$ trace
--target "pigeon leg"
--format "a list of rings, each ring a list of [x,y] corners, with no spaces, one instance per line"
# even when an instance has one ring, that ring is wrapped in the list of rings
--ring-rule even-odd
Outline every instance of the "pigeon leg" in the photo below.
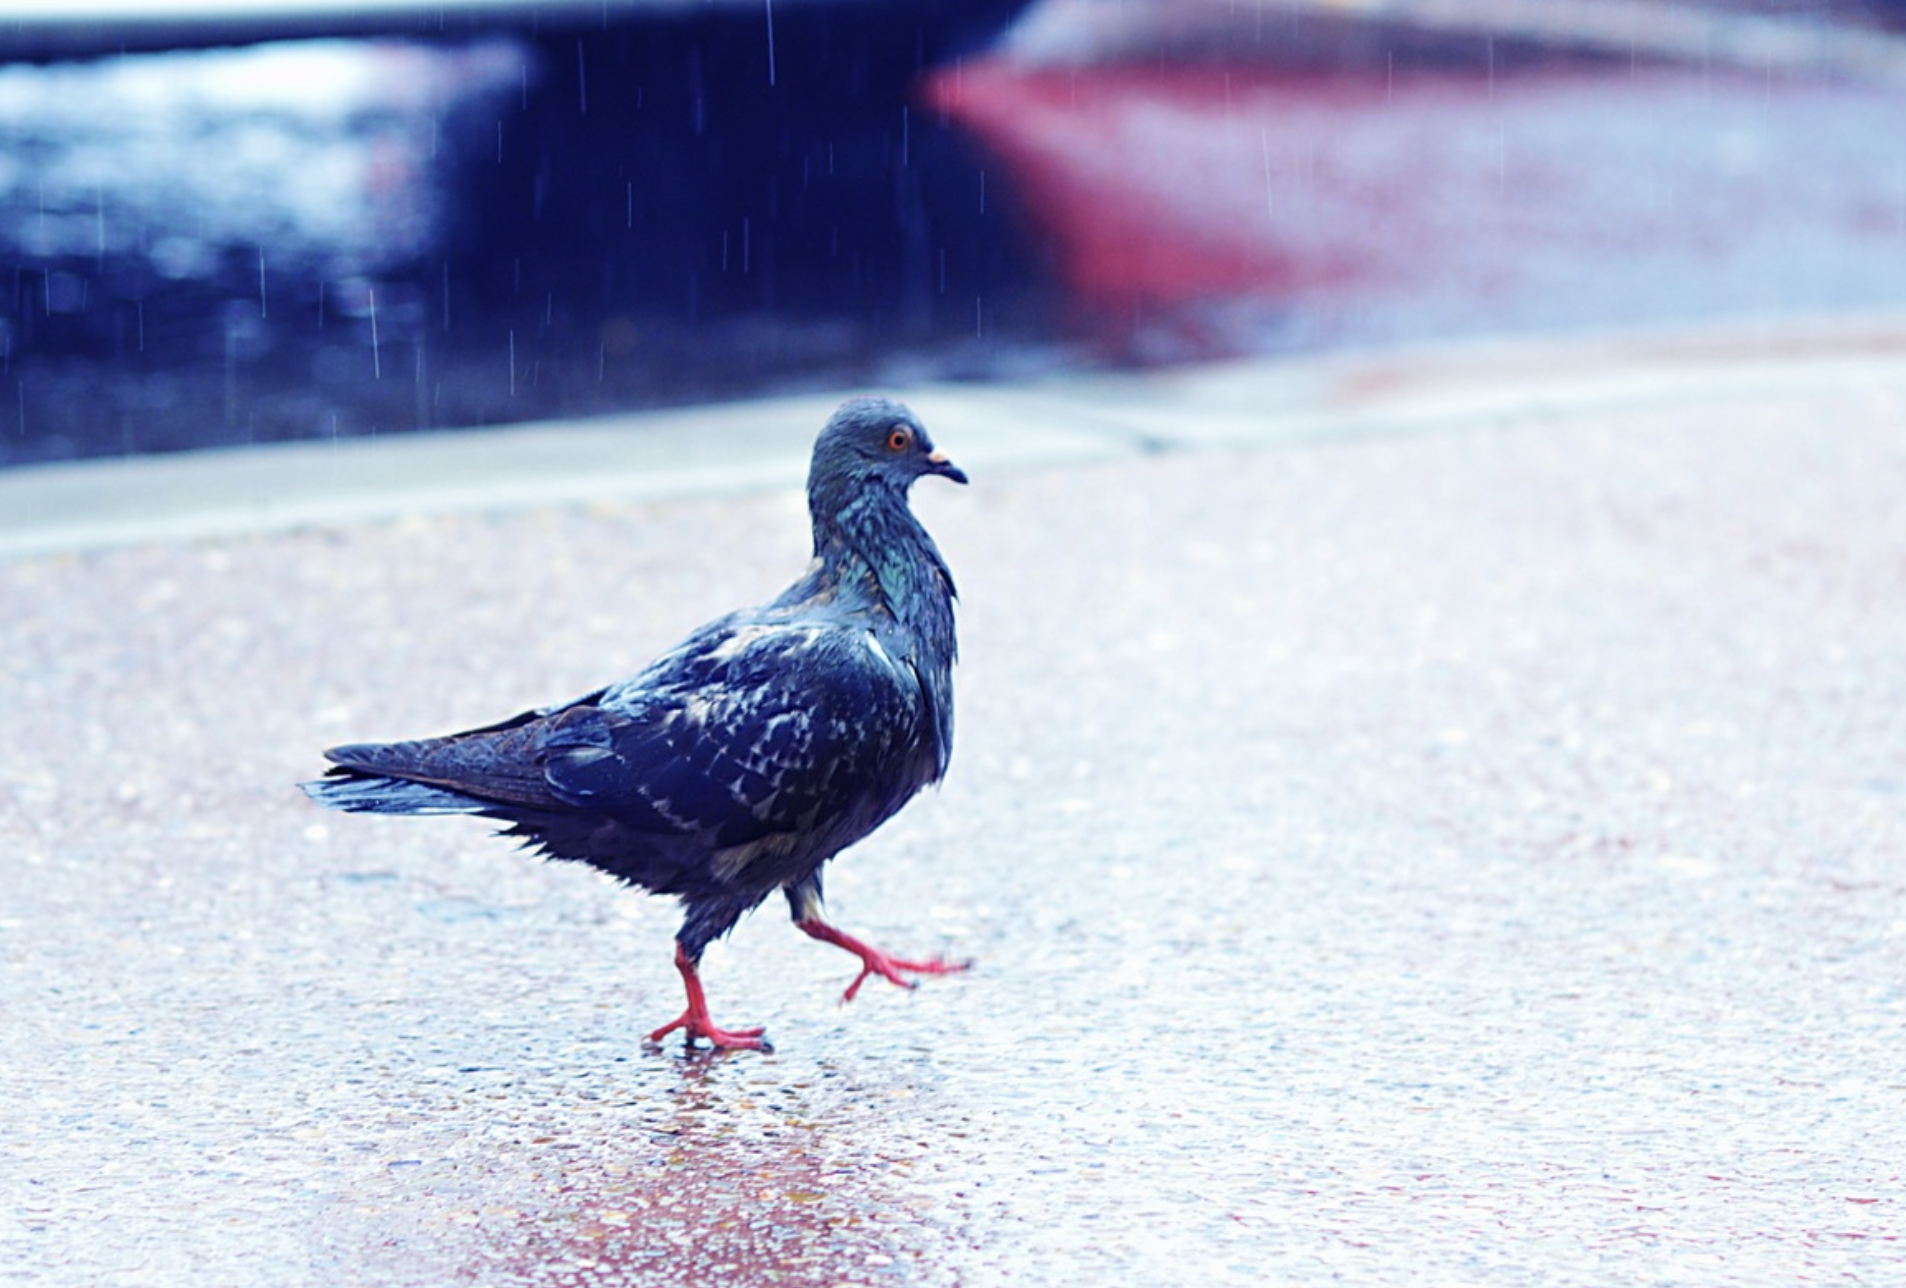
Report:
[[[687,1000],[686,1008],[682,1015],[650,1034],[648,1041],[656,1043],[678,1028],[685,1030],[687,1044],[692,1050],[696,1037],[706,1038],[715,1049],[747,1049],[771,1051],[773,1047],[763,1038],[764,1027],[724,1030],[714,1025],[710,1016],[695,962],[677,941],[675,962],[684,982]]]
[[[861,972],[843,993],[843,1002],[853,1000],[863,983],[870,975],[877,974],[897,985],[911,989],[917,987],[916,982],[903,978],[900,972],[935,974],[953,973],[969,969],[971,962],[948,963],[937,959],[923,962],[908,961],[896,958],[849,935],[816,916],[807,916],[796,921],[798,928],[811,937],[840,947],[858,956],[862,963]]]

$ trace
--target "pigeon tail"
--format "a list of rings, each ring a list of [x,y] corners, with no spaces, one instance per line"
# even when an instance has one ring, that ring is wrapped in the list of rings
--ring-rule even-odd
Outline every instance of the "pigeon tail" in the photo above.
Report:
[[[458,792],[403,779],[364,774],[342,769],[333,771],[325,777],[299,784],[311,800],[324,807],[349,812],[407,815],[434,815],[480,813],[486,809],[486,803]]]

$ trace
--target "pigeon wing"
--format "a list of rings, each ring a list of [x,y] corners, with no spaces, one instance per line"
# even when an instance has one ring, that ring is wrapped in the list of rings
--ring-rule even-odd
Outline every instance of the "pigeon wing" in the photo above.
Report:
[[[601,811],[637,828],[655,820],[701,839],[710,851],[797,849],[806,835],[832,831],[867,813],[869,828],[919,786],[899,786],[924,727],[924,700],[911,668],[896,663],[864,625],[753,621],[699,634],[626,685],[608,690],[591,710],[546,735],[545,774],[550,792],[573,807]]]

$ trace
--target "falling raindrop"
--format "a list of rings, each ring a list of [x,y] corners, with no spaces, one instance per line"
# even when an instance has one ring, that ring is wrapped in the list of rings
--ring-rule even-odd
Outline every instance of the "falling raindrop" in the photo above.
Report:
[[[228,430],[236,424],[236,359],[237,333],[228,314],[224,330],[224,424]]]
[[[381,380],[381,359],[375,290],[371,287],[368,291],[368,306],[372,345],[374,378]]]
[[[764,0],[768,57],[768,83],[770,87],[776,86],[775,43],[772,7],[772,0]]]
[[[427,430],[430,426],[430,407],[428,395],[427,357],[424,340],[420,334],[414,350],[414,360],[413,387],[416,428]]]
[[[1260,137],[1267,212],[1267,218],[1275,219],[1275,209],[1271,162],[1268,141],[1268,127],[1260,129]]]
[[[258,260],[260,307],[260,319],[268,317],[265,251],[262,245],[258,247]]]

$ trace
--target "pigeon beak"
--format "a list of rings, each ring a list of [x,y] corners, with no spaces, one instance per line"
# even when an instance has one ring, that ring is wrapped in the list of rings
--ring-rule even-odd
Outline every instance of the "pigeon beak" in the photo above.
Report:
[[[934,449],[926,458],[929,463],[929,472],[961,484],[969,483],[968,477],[965,472],[951,462],[943,450]]]

